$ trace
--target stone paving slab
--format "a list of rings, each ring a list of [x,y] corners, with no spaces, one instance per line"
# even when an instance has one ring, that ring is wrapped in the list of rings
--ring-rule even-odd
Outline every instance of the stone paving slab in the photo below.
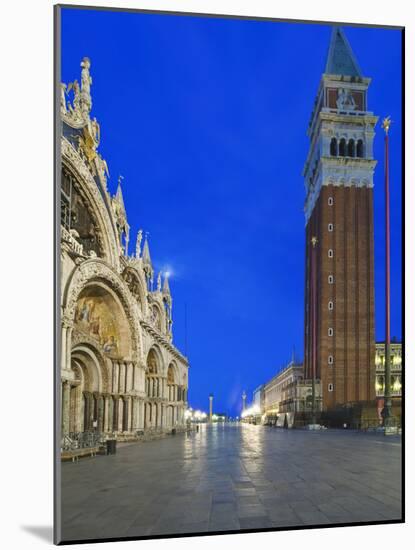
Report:
[[[314,432],[278,429],[247,425],[215,425],[202,427],[198,433],[183,434],[149,442],[120,446],[116,455],[85,458],[77,463],[62,463],[62,537],[64,541],[93,538],[141,536],[319,525],[338,523],[396,520],[401,519],[401,436],[384,437],[380,434],[368,434],[349,431],[334,431]]]

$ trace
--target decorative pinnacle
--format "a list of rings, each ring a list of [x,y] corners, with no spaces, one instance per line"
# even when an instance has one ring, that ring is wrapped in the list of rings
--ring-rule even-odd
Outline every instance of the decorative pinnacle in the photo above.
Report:
[[[388,135],[389,129],[392,122],[390,116],[388,116],[384,118],[382,122],[382,127],[384,130],[386,135]]]
[[[318,240],[316,236],[313,236],[311,239],[311,243],[313,247],[314,248],[315,248],[318,242]]]

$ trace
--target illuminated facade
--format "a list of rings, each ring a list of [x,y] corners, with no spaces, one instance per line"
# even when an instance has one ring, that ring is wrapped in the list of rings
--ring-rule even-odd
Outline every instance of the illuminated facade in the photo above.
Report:
[[[263,417],[263,422],[267,423],[271,417],[275,419],[276,425],[284,425],[285,421],[290,428],[294,423],[299,415],[310,412],[312,408],[312,383],[310,379],[304,379],[304,372],[303,365],[292,360],[284,369],[261,387],[262,396],[261,399],[262,403],[261,410]],[[316,380],[315,384],[316,404],[316,410],[321,410],[321,388],[320,381]]]
[[[188,387],[188,361],[173,344],[172,299],[167,276],[160,273],[155,278],[148,241],[140,230],[137,235],[134,252],[129,252],[130,230],[119,177],[116,194],[112,196],[107,187],[109,168],[99,152],[100,127],[96,119],[90,116],[92,104],[91,93],[90,61],[85,57],[81,64],[81,83],[61,84],[60,108],[61,120],[61,260],[60,268],[61,346],[61,429],[63,445],[70,445],[82,434],[92,432],[121,439],[132,439],[142,434],[160,433],[185,426],[184,412],[186,408]]]
[[[403,367],[402,354],[402,343],[391,341],[391,394],[392,398],[397,398],[402,396],[402,371]],[[376,342],[376,349],[375,362],[376,378],[375,387],[376,393],[376,397],[380,398],[384,396],[385,352],[385,342]]]

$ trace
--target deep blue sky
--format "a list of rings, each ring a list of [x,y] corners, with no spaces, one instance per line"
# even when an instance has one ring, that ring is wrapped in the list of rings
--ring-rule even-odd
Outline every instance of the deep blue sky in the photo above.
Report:
[[[185,302],[188,310],[189,404],[207,410],[209,392],[215,393],[214,410],[240,414],[242,390],[246,390],[250,401],[253,389],[274,375],[291,357],[293,347],[303,357],[304,218],[303,207],[305,192],[301,173],[308,149],[306,130],[318,85],[324,69],[331,31],[331,27],[320,25],[62,9],[62,81],[80,80],[80,61],[85,55],[91,59],[93,113],[101,125],[101,152],[110,167],[110,192],[115,192],[118,174],[124,175],[123,189],[133,242],[139,227],[150,232],[150,254],[157,269],[171,269],[175,343],[183,352],[185,339],[184,322]],[[391,133],[392,257],[392,335],[401,336],[401,31],[346,27],[346,33],[365,76],[373,78],[369,93],[369,108],[381,117],[390,114],[394,122]],[[383,133],[378,122],[374,155],[379,160],[375,177],[376,338],[384,338]]]

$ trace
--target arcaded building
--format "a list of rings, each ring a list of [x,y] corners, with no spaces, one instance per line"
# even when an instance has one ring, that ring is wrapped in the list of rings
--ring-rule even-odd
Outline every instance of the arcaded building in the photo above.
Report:
[[[375,405],[374,231],[373,226],[373,179],[376,161],[373,157],[374,130],[378,117],[370,111],[368,96],[370,78],[364,76],[342,29],[334,26],[325,71],[321,79],[308,129],[310,145],[303,173],[305,179],[306,265],[305,290],[305,378],[320,378],[324,411],[355,402]]]
[[[100,128],[96,118],[92,116],[90,61],[85,57],[81,63],[81,81],[61,85],[60,111],[61,115],[61,235],[60,288],[61,323],[60,332],[61,368],[61,434],[69,437],[83,432],[94,431],[126,439],[132,438],[143,432],[161,432],[184,426],[188,389],[188,361],[174,345],[172,327],[172,298],[167,277],[154,273],[148,241],[141,230],[137,233],[133,253],[129,251],[130,231],[120,178],[115,196],[111,196],[107,186],[109,168],[99,152]]]

